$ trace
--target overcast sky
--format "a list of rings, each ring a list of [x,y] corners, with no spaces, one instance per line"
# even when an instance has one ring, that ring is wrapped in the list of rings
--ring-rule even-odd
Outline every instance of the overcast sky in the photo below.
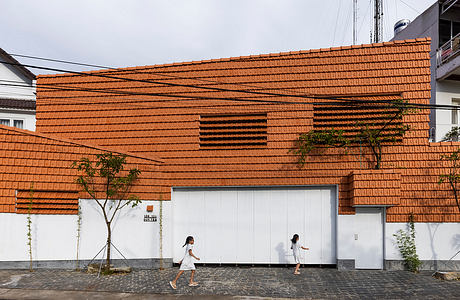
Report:
[[[41,0],[37,1],[15,0],[0,0],[1,17],[0,22],[0,46],[7,52],[88,63],[112,67],[147,65],[276,52],[302,50],[352,44],[352,0],[161,0]],[[396,21],[403,18],[413,19],[432,4],[435,0],[384,0],[385,42],[392,37],[393,26]],[[358,43],[370,43],[370,21],[372,17],[371,0],[358,0]],[[49,63],[18,58],[20,62],[49,66]],[[59,64],[60,68],[78,70],[86,68]],[[50,73],[42,70],[31,69],[35,74]]]

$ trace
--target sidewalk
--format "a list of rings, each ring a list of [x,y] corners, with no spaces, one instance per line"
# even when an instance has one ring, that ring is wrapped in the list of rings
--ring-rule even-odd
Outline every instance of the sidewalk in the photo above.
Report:
[[[196,280],[201,284],[197,287],[189,287],[187,283],[189,274],[184,274],[178,282],[178,290],[172,290],[168,282],[177,274],[178,268],[162,270],[136,270],[129,274],[122,275],[100,276],[72,270],[38,270],[31,272],[24,270],[0,270],[0,298],[29,299],[51,299],[55,298],[84,299],[126,298],[131,299],[203,299],[255,299],[249,297],[327,299],[460,299],[460,281],[442,281],[431,277],[431,272],[416,274],[405,271],[379,271],[365,270],[343,271],[325,268],[303,268],[298,276],[292,274],[292,268],[272,267],[197,267]]]
[[[66,299],[67,300],[81,300],[92,299],[96,300],[101,299],[111,299],[115,300],[119,299],[134,300],[144,300],[148,299],[157,300],[174,300],[178,299],[199,300],[268,300],[273,298],[242,296],[227,296],[183,295],[170,295],[148,294],[119,293],[113,292],[99,292],[77,291],[40,290],[20,289],[4,289],[0,288],[0,299],[35,299],[39,300],[43,299],[56,300]]]

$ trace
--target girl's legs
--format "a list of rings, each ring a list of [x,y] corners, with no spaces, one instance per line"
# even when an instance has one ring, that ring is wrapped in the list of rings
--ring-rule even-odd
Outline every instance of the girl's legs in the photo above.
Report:
[[[180,270],[175,278],[172,282],[175,286],[176,284],[176,283],[179,278],[184,272],[183,270]]]
[[[295,274],[298,273],[299,273],[300,263],[297,263],[296,266],[294,274],[295,272]]]
[[[191,271],[190,284],[194,283],[194,278],[195,270],[193,270]]]

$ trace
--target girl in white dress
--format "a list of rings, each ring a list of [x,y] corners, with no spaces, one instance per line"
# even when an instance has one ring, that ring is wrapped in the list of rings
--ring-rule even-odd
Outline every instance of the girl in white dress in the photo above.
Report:
[[[191,270],[191,275],[189,285],[190,287],[198,286],[198,283],[194,281],[195,267],[194,262],[193,264],[193,259],[200,260],[200,258],[196,257],[193,253],[192,251],[194,242],[194,238],[192,236],[188,236],[186,239],[185,243],[182,247],[187,246],[185,252],[184,258],[182,260],[181,259],[179,272],[174,280],[169,282],[170,286],[174,289],[178,288],[177,287],[176,285],[177,281],[182,274],[187,270]]]
[[[310,249],[302,246],[298,243],[299,239],[299,235],[298,234],[294,234],[293,238],[291,240],[292,243],[291,248],[293,251],[293,253],[294,259],[296,263],[296,267],[294,273],[295,275],[299,275],[300,274],[299,270],[301,262],[300,259],[300,249],[307,250],[309,250]]]

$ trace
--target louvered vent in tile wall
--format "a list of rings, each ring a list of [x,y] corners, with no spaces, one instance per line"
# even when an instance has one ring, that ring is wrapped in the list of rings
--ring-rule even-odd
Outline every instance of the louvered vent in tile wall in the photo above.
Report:
[[[330,129],[343,130],[345,135],[351,137],[356,136],[362,126],[369,126],[369,128],[384,128],[383,135],[389,137],[394,135],[396,127],[400,126],[402,123],[402,118],[400,117],[394,120],[391,119],[395,117],[397,110],[391,107],[387,104],[382,103],[353,105],[348,104],[345,102],[331,102],[331,105],[317,104],[314,105],[314,113],[313,126],[314,130],[328,130]],[[389,122],[389,125],[384,125]]]
[[[265,147],[267,144],[267,113],[261,114],[236,114],[214,115],[202,115],[200,118],[200,149],[229,149],[256,148]]]
[[[36,214],[76,214],[78,211],[78,192],[68,191],[52,191],[34,190],[31,194],[31,190],[18,190],[16,196],[16,213],[25,214],[29,213]]]

